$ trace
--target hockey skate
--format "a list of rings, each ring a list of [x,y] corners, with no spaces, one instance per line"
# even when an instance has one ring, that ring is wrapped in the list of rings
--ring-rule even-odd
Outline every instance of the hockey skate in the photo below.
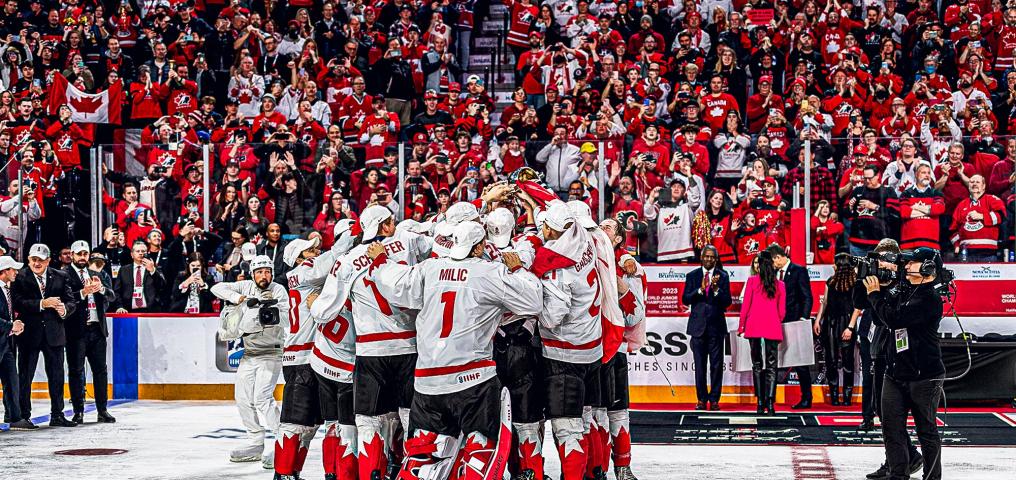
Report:
[[[243,462],[257,462],[262,460],[262,456],[263,446],[255,445],[248,445],[232,450],[230,456],[230,461],[238,463]]]
[[[616,480],[637,480],[637,479],[632,472],[630,466],[623,466],[614,468]]]

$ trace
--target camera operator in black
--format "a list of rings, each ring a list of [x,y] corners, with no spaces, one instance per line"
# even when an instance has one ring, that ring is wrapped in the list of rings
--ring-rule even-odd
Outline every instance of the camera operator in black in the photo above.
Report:
[[[868,301],[867,292],[863,284],[864,278],[859,275],[853,291],[853,299],[854,311],[851,318],[851,323],[855,324],[860,346],[862,377],[862,423],[858,426],[858,430],[867,431],[874,429],[874,418],[880,411],[881,386],[885,371],[885,359],[886,339],[885,328],[878,322],[873,321],[875,313]],[[893,239],[887,238],[880,241],[874,249],[874,254],[895,256],[901,253],[898,243]],[[895,272],[897,268],[895,263],[879,259],[879,268]],[[888,287],[892,282],[887,280],[879,285]]]
[[[886,368],[886,353],[888,338],[885,328],[881,321],[874,321],[876,313],[868,301],[867,291],[859,272],[858,278],[852,293],[854,309],[850,322],[855,325],[861,352],[862,386],[862,409],[863,421],[858,427],[858,431],[869,431],[874,429],[874,417],[881,414],[881,407],[880,403],[882,386]],[[881,258],[896,258],[901,252],[896,240],[888,238],[880,241],[873,252],[881,257],[877,263],[879,269],[896,274],[897,264]],[[909,472],[913,473],[923,469],[923,459],[912,442],[908,442],[910,463]],[[888,464],[884,461],[879,469],[867,475],[868,480],[882,480],[888,478]],[[892,280],[881,281],[879,286],[886,287],[892,284]]]
[[[935,287],[936,276],[942,268],[942,258],[936,250],[923,247],[902,254],[900,260],[905,262],[902,279],[893,287],[883,291],[876,276],[869,276],[863,280],[869,301],[876,313],[876,321],[881,321],[889,330],[889,346],[886,350],[886,374],[883,381],[881,418],[890,480],[910,478],[907,423],[908,412],[913,416],[923,455],[926,459],[923,479],[928,480],[942,479],[941,462],[941,438],[937,430],[936,412],[941,397],[945,371],[940,348],[938,331],[943,313],[943,302]]]

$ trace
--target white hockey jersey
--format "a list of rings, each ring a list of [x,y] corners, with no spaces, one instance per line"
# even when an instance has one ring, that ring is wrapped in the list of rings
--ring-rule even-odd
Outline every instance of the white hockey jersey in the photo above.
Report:
[[[326,279],[320,294],[310,309],[311,315],[318,326],[310,359],[310,364],[313,370],[323,376],[342,383],[351,383],[355,364],[355,344],[356,332],[352,317],[351,302],[347,297],[343,303],[337,303],[340,294],[344,289],[338,276],[339,264],[337,260]]]
[[[372,264],[367,252],[368,244],[362,244],[354,248],[340,258],[336,265],[337,284],[339,288],[338,297],[330,301],[343,306],[349,299],[356,336],[356,356],[390,356],[416,353],[416,333],[413,316],[405,309],[392,305],[381,293],[378,286],[369,274]],[[431,251],[431,239],[402,229],[395,234],[382,240],[387,261],[412,266],[427,258]]]
[[[679,260],[692,257],[694,253],[692,241],[692,220],[695,213],[688,202],[684,201],[678,204],[671,204],[659,205],[647,204],[644,208],[644,213],[647,220],[656,220],[657,230],[657,257],[659,261]]]
[[[399,307],[421,309],[416,321],[418,355],[415,377],[416,392],[431,395],[454,393],[479,384],[497,375],[493,358],[493,337],[505,311],[520,315],[536,315],[542,307],[542,290],[539,280],[531,273],[523,269],[511,274],[505,265],[476,258],[453,260],[449,258],[433,258],[414,266],[396,264],[389,260],[378,266],[373,275],[383,295]]]
[[[569,363],[590,363],[602,360],[600,286],[595,265],[596,255],[590,234],[574,225],[559,239],[546,242],[545,247],[539,251],[532,270],[540,276],[543,285],[544,307],[539,317],[544,357]],[[555,245],[563,241],[571,251],[567,256],[555,252]]]
[[[291,270],[286,274],[289,290],[289,320],[283,356],[283,366],[308,364],[314,344],[314,337],[317,326],[313,320],[306,300],[308,295],[320,290],[325,280],[336,260],[336,254],[332,251],[328,251],[314,258],[305,260]]]
[[[534,235],[528,235],[522,234],[514,237],[509,245],[505,249],[500,249],[491,242],[486,242],[484,258],[493,262],[502,262],[503,253],[509,252],[516,253],[525,269],[529,270],[532,266],[535,256],[536,249],[542,246],[542,241]],[[531,333],[535,333],[536,325],[536,320],[535,316],[522,316],[509,312],[505,312],[500,324],[504,326],[520,321],[524,321],[526,329]],[[503,331],[499,330],[498,335],[504,335]]]

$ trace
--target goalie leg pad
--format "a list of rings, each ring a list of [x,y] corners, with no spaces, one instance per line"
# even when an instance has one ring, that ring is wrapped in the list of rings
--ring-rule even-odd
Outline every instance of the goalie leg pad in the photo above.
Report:
[[[407,439],[405,443],[406,457],[398,476],[398,480],[442,480],[448,478],[453,466],[453,460],[459,443],[458,439],[426,430],[417,429],[412,438]]]
[[[454,478],[461,480],[482,480],[486,478],[495,452],[495,441],[478,432],[472,432],[467,437],[464,446],[456,463]]]

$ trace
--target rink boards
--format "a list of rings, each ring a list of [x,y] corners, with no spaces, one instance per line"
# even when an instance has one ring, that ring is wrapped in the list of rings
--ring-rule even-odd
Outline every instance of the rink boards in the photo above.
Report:
[[[123,315],[110,315],[110,335],[108,353],[113,398],[177,400],[220,400],[233,398],[233,372],[242,349],[217,340],[218,317],[214,315]],[[686,329],[687,315],[679,301],[685,273],[694,267],[670,266],[648,266],[650,316],[647,320],[647,346],[628,355],[632,403],[659,404],[694,402],[694,368]],[[993,333],[1011,335],[1016,331],[1016,302],[1011,299],[1016,293],[1016,264],[991,264],[987,265],[962,265],[956,268],[958,289],[957,308],[967,332],[980,336]],[[751,401],[751,374],[735,372],[731,346],[729,340],[725,346],[724,403],[747,403]],[[811,268],[816,303],[824,288],[820,279],[828,277],[828,267]],[[33,384],[35,397],[46,397],[43,366],[41,362]],[[955,319],[945,318],[940,329],[945,336],[955,336],[961,331]],[[733,285],[743,281],[746,271],[741,267],[728,267]],[[729,330],[736,329],[736,312],[727,317]],[[782,402],[784,387],[780,385],[777,395]]]

